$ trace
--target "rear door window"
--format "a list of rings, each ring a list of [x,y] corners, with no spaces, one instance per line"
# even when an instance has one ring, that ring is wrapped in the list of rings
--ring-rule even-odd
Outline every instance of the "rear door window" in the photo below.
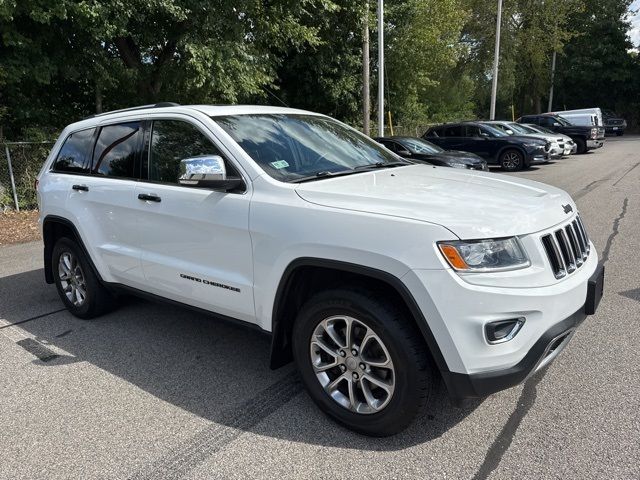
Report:
[[[455,125],[457,126],[453,126],[445,127],[443,132],[445,137],[463,137],[463,127],[459,125]]]
[[[73,133],[67,137],[53,165],[53,171],[57,172],[74,173],[87,173],[89,169],[88,166],[88,158],[90,151],[92,139],[96,129],[94,128]]]
[[[139,178],[140,168],[140,155],[142,147],[142,122],[130,122],[120,124],[104,126],[100,131],[93,154],[92,173],[97,175],[120,178]]]
[[[465,129],[466,131],[466,137],[472,137],[470,138],[476,137],[480,137],[481,135],[481,129],[477,126],[471,125],[467,125]]]

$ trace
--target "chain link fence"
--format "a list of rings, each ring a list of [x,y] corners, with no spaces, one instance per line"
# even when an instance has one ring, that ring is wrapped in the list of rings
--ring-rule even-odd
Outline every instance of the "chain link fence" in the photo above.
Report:
[[[35,189],[35,183],[36,177],[45,161],[54,142],[5,142],[0,144],[0,211],[15,210],[31,210],[37,208],[37,201]]]

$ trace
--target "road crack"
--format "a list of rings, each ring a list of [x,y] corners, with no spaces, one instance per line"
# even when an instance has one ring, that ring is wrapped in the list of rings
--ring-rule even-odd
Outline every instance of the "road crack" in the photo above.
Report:
[[[628,197],[624,199],[621,213],[614,221],[612,231],[608,238],[603,252],[602,259],[602,263],[605,264],[608,262],[611,248],[614,239],[619,233],[619,228],[621,220],[626,216],[629,201]]]

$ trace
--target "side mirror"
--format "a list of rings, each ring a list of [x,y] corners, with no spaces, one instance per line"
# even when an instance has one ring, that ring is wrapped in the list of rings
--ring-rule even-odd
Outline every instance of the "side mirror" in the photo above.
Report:
[[[560,125],[560,123],[556,122],[554,122],[553,125],[555,127],[559,127]]]
[[[181,186],[200,188],[207,188],[217,190],[228,191],[236,189],[242,186],[243,182],[241,178],[227,177],[225,164],[223,158],[217,155],[203,156],[184,159],[180,161],[180,174],[178,181]]]
[[[406,150],[399,150],[398,149],[397,154],[403,157],[409,157],[413,154],[410,151]]]
[[[506,132],[509,135],[514,135],[514,131],[510,129],[507,129]]]

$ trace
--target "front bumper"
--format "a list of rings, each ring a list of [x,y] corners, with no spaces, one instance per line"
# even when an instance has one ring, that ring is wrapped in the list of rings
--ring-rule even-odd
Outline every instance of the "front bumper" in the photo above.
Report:
[[[469,282],[451,270],[412,270],[402,279],[413,293],[420,309],[424,313],[446,365],[438,365],[452,398],[459,399],[484,396],[517,384],[548,363],[562,350],[571,337],[573,331],[587,315],[594,313],[592,305],[592,283],[601,270],[593,244],[590,255],[582,267],[565,279],[545,286],[529,288],[511,272],[504,272],[502,283],[511,278],[509,287],[488,286]],[[485,334],[486,325],[492,322],[524,317],[525,323],[515,337],[506,343],[490,344]]]
[[[604,283],[604,266],[600,264],[589,280],[588,285],[587,297],[584,305],[568,317],[553,326],[544,332],[520,362],[510,368],[478,373],[469,375],[451,372],[443,372],[443,378],[453,399],[459,401],[464,399],[484,397],[519,384],[535,373],[551,363],[562,351],[567,345],[578,327],[588,315],[594,314],[602,297]]]
[[[587,148],[590,149],[598,149],[603,147],[604,146],[604,142],[605,141],[596,139],[597,140],[587,140]]]
[[[533,374],[550,363],[566,346],[572,337],[576,329],[587,317],[584,306],[571,315],[555,325],[544,333],[518,364],[506,369],[474,374],[463,374],[452,372],[443,372],[443,379],[451,397],[456,400],[485,397],[500,391],[520,384]]]

